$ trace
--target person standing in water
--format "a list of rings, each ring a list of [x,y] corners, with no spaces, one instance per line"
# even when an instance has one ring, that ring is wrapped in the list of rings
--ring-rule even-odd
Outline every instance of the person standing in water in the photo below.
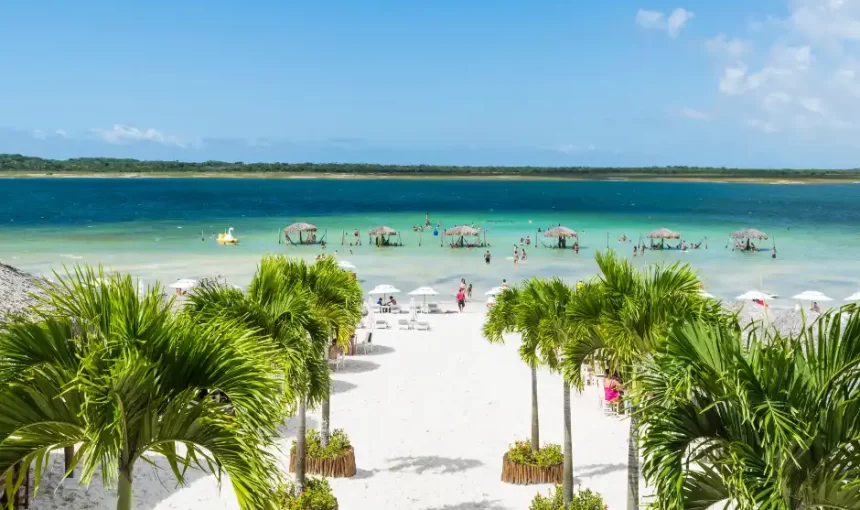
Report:
[[[491,260],[491,255],[489,250],[486,250],[485,254],[484,255],[485,262],[488,266],[490,264]]]

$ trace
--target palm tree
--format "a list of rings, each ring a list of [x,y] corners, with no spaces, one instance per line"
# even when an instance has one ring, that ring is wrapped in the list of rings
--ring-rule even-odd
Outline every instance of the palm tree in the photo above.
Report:
[[[357,280],[349,272],[338,267],[335,257],[328,256],[319,260],[306,271],[297,271],[303,279],[305,286],[311,294],[313,310],[324,331],[329,344],[333,342],[346,349],[350,337],[355,333],[355,328],[361,317],[363,292]],[[331,388],[329,384],[322,403],[322,414],[320,440],[323,447],[328,444],[330,436],[330,398]]]
[[[740,509],[860,509],[860,391],[860,311],[849,308],[824,315],[794,339],[766,330],[759,339],[753,331],[745,338],[738,328],[698,321],[676,327],[640,376],[640,392],[653,396],[642,405],[644,464],[644,475],[656,488],[656,508],[703,510],[717,503]]]
[[[573,290],[557,278],[547,280],[534,278],[525,282],[520,288],[503,292],[499,297],[489,320],[484,327],[484,335],[492,341],[501,341],[501,334],[506,331],[518,331],[523,339],[520,349],[521,356],[532,369],[532,397],[532,449],[537,442],[537,428],[536,369],[538,365],[545,366],[552,371],[558,371],[562,346],[569,340],[569,325],[565,311],[573,295]],[[570,386],[563,376],[564,451],[563,480],[565,504],[569,505],[573,495],[572,446],[570,412]]]
[[[105,485],[118,485],[117,509],[132,509],[134,469],[140,459],[149,452],[163,455],[179,483],[183,483],[189,466],[208,466],[220,480],[222,472],[229,474],[241,509],[266,508],[277,474],[275,459],[267,451],[284,407],[277,395],[279,372],[270,361],[278,352],[274,343],[244,333],[227,322],[204,327],[172,313],[173,301],[164,302],[157,287],[140,297],[131,277],[98,278],[91,268],[77,268],[47,288],[36,319],[16,318],[0,332],[0,406],[4,411],[0,421],[0,472],[9,475],[15,464],[36,465],[36,485],[52,451],[80,443],[71,466],[82,465],[81,479],[89,484],[99,467]],[[218,391],[225,399],[202,397],[205,393]]]
[[[279,354],[274,359],[280,360],[284,383],[282,393],[288,403],[295,406],[298,416],[296,472],[296,483],[299,493],[303,490],[305,479],[305,463],[306,407],[318,404],[328,394],[330,375],[326,359],[328,343],[328,327],[315,311],[313,296],[305,284],[310,268],[302,261],[292,260],[280,255],[263,258],[246,292],[214,282],[197,288],[186,304],[186,313],[195,320],[204,324],[218,323],[228,320],[241,324],[246,330],[271,340],[278,346]]]
[[[520,355],[530,368],[531,376],[531,450],[536,453],[540,447],[538,402],[537,369],[539,362],[535,351],[538,345],[536,329],[530,328],[522,330],[518,329],[517,316],[516,312],[519,305],[520,291],[515,287],[511,287],[496,296],[495,305],[489,310],[486,321],[482,329],[483,336],[493,343],[504,344],[504,334],[508,333],[519,332],[521,336]]]
[[[617,371],[625,381],[633,381],[640,366],[664,341],[672,325],[691,319],[720,317],[721,311],[718,302],[701,297],[699,278],[688,265],[677,264],[649,266],[645,271],[637,271],[628,260],[609,251],[595,256],[601,274],[580,288],[568,309],[574,340],[565,345],[562,365],[567,378],[578,387],[582,387],[581,369],[584,363],[597,362],[612,371]],[[639,471],[638,416],[634,411],[630,417],[630,434],[628,443],[628,510],[639,509]]]

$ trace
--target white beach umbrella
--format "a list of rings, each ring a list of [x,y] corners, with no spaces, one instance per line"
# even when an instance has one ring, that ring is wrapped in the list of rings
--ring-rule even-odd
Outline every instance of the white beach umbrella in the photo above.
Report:
[[[415,322],[417,319],[417,310],[416,306],[415,299],[416,298],[412,297],[410,299],[410,304],[409,317],[410,321]]]
[[[355,265],[348,261],[339,261],[337,265],[338,265],[338,267],[345,270],[354,271],[357,269]]]
[[[818,291],[805,291],[797,295],[793,296],[793,299],[804,301],[832,301],[832,298],[829,297]]]
[[[377,285],[375,288],[368,292],[369,295],[383,295],[387,294],[400,293],[401,291],[393,286],[386,284],[381,285]]]
[[[715,296],[705,291],[700,289],[698,292],[701,297],[715,299]]]
[[[498,286],[493,288],[486,292],[485,293],[484,295],[489,296],[495,296],[503,292],[504,288]]]
[[[419,296],[438,295],[437,291],[431,287],[427,286],[422,286],[408,293],[408,295],[413,296]]]
[[[440,294],[436,290],[431,287],[427,286],[422,286],[408,293],[408,295],[413,296],[423,296],[423,303],[426,308],[426,296],[432,296]]]
[[[778,296],[765,293],[760,291],[752,290],[734,298],[738,301],[756,300],[760,300],[765,301],[777,298]]]
[[[197,286],[199,281],[192,279],[180,279],[175,282],[167,286],[172,289],[176,289],[184,293]]]
[[[860,292],[857,292],[845,298],[845,301],[860,301]]]

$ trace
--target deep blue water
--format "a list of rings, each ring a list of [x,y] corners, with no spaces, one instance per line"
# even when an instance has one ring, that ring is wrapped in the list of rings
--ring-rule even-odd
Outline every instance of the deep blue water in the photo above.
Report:
[[[603,181],[578,182],[542,181],[400,180],[341,180],[185,179],[65,179],[0,179],[0,224],[19,227],[34,226],[219,218],[241,215],[246,218],[343,216],[351,214],[425,212],[491,212],[495,214],[535,212],[555,213],[593,213],[671,217],[687,222],[699,219],[733,222],[755,220],[756,225],[860,225],[860,184],[793,185]]]

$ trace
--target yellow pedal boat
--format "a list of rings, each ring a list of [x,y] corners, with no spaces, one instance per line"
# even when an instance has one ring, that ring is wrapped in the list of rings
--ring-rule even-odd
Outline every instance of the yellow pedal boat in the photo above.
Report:
[[[234,245],[239,243],[239,239],[233,236],[232,233],[234,229],[231,227],[225,232],[218,235],[216,242],[221,245],[233,244]]]

